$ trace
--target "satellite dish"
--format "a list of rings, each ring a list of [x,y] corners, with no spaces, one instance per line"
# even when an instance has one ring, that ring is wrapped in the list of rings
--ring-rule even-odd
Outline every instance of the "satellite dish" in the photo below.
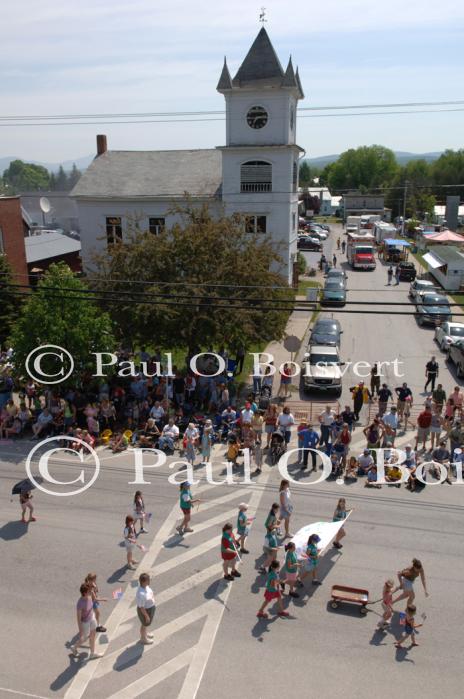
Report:
[[[51,205],[49,200],[45,197],[41,197],[39,203],[42,212],[45,213],[49,213],[51,209]]]

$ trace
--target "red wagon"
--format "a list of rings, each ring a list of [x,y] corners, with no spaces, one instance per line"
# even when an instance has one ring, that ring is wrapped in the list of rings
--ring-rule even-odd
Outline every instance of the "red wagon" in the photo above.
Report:
[[[330,604],[333,609],[337,609],[341,602],[346,602],[352,604],[360,605],[360,612],[363,616],[368,612],[366,606],[369,602],[369,594],[368,590],[364,589],[338,585],[333,585],[331,591],[331,600]]]

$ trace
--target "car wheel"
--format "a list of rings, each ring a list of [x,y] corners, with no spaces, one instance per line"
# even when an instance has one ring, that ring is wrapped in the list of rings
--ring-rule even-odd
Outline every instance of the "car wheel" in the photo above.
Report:
[[[418,315],[417,318],[417,322],[419,326],[423,326],[423,319],[422,315]]]
[[[448,348],[445,342],[443,340],[440,345],[440,349],[445,352],[447,352]]]
[[[456,369],[457,371],[457,376],[458,378],[462,378],[464,376],[464,372],[463,368],[461,364],[458,364]]]

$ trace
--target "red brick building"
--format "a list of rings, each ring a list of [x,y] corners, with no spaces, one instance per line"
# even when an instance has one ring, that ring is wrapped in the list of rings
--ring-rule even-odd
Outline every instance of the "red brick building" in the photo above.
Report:
[[[25,232],[22,215],[20,197],[18,196],[0,196],[0,253],[6,256],[12,268],[14,274],[23,279],[23,283],[27,283],[28,270],[24,240]]]

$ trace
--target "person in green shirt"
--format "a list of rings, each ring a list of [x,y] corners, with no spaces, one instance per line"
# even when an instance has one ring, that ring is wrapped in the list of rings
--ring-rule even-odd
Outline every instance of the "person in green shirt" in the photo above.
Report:
[[[270,602],[276,600],[278,607],[278,615],[282,617],[289,617],[289,613],[284,610],[282,600],[282,595],[279,589],[279,580],[278,576],[280,568],[280,563],[275,560],[270,564],[264,595],[264,600],[257,614],[257,618],[268,618],[269,616],[264,610]]]
[[[184,516],[183,521],[176,529],[181,536],[186,532],[192,532],[194,531],[189,525],[191,517],[192,506],[196,503],[200,503],[200,499],[193,499],[190,489],[190,483],[186,481],[180,484],[180,507]]]
[[[298,598],[299,594],[294,589],[297,582],[298,574],[298,562],[295,543],[291,541],[292,542],[287,543],[285,547],[286,555],[283,570],[284,577],[280,584],[283,592],[285,589],[285,585],[289,584],[289,597]]]
[[[244,554],[248,554],[249,552],[245,547],[246,540],[249,533],[249,529],[248,525],[253,521],[253,518],[248,518],[246,512],[249,506],[245,503],[241,503],[239,506],[239,510],[237,520],[237,532],[238,540],[240,547],[240,553]]]
[[[316,534],[312,534],[308,539],[305,558],[306,558],[305,570],[302,574],[300,579],[303,581],[311,571],[312,577],[312,585],[320,585],[321,583],[317,578],[317,568],[319,560],[319,553],[317,545],[320,541],[320,537]]]

